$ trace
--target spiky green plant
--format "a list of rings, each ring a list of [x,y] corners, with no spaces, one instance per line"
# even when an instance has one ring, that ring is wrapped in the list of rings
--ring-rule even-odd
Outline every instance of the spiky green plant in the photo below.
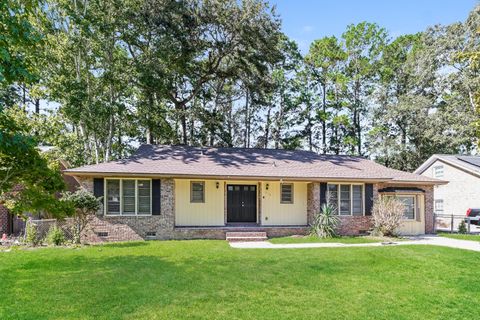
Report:
[[[328,238],[336,236],[336,228],[339,222],[339,218],[335,211],[335,207],[331,205],[327,204],[322,204],[321,211],[314,215],[313,219],[313,223],[311,225],[310,235],[315,236],[321,238]]]

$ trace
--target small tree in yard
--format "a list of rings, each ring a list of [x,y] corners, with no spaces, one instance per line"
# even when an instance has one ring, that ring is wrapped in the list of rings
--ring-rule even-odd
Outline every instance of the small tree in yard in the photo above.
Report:
[[[65,235],[63,230],[55,224],[50,227],[50,228],[46,236],[46,242],[50,245],[58,246],[64,244],[65,242]]]
[[[458,228],[458,233],[462,234],[466,234],[467,232],[467,228],[466,224],[464,220],[462,220],[459,225]]]
[[[374,226],[374,233],[384,236],[395,236],[395,230],[401,225],[404,213],[405,207],[403,203],[399,200],[393,197],[381,197],[375,201],[372,210],[372,215]]]
[[[67,192],[63,194],[62,200],[72,203],[75,208],[74,221],[74,242],[78,244],[80,241],[81,235],[85,228],[93,217],[100,207],[100,202],[101,198],[97,198],[92,194],[85,189],[82,188],[73,193]]]
[[[311,228],[310,235],[322,238],[327,238],[332,237],[336,235],[335,230],[339,222],[339,218],[335,213],[335,208],[331,205],[327,204],[323,204],[320,213],[315,214]]]

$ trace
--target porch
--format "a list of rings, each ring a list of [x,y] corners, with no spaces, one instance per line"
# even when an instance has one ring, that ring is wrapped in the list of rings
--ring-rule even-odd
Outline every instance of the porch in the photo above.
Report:
[[[305,225],[277,226],[271,226],[259,225],[255,223],[230,223],[224,226],[176,226],[174,229],[175,237],[181,239],[187,238],[194,239],[218,239],[225,240],[227,237],[227,233],[265,233],[267,238],[288,236],[297,235],[307,235],[309,232],[309,226]]]

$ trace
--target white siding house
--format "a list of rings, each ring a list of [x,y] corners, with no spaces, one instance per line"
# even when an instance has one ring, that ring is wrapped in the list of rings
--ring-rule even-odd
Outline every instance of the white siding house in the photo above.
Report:
[[[434,191],[434,210],[436,214],[457,215],[465,215],[468,208],[480,208],[480,156],[442,155],[433,155],[414,172],[427,177],[435,178],[448,181],[448,184],[442,185],[436,185]]]

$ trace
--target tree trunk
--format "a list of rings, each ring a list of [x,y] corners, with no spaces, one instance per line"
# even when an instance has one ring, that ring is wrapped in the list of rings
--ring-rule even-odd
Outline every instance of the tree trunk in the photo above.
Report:
[[[244,140],[244,148],[248,148],[249,146],[250,124],[249,105],[249,91],[250,90],[246,89],[245,100],[245,121]]]
[[[188,145],[188,135],[186,111],[186,108],[185,103],[177,102],[176,104],[175,102],[175,107],[178,113],[180,113],[180,121],[182,133],[182,144],[184,145]]]
[[[265,132],[264,141],[265,139],[264,146],[266,148],[268,148],[269,136],[269,132],[271,120],[271,107],[269,107],[267,112],[265,128]]]
[[[326,132],[326,122],[325,118],[322,118],[321,122],[322,124],[322,151],[324,155],[327,151]],[[322,87],[323,101],[322,103],[323,113],[323,117],[325,117],[326,113],[326,86],[323,82]],[[312,149],[310,145],[310,150]]]
[[[283,94],[281,94],[280,103],[280,107],[279,112],[276,119],[275,131],[275,135],[274,139],[275,143],[275,149],[278,149],[280,146],[281,129],[283,124],[284,108]]]

